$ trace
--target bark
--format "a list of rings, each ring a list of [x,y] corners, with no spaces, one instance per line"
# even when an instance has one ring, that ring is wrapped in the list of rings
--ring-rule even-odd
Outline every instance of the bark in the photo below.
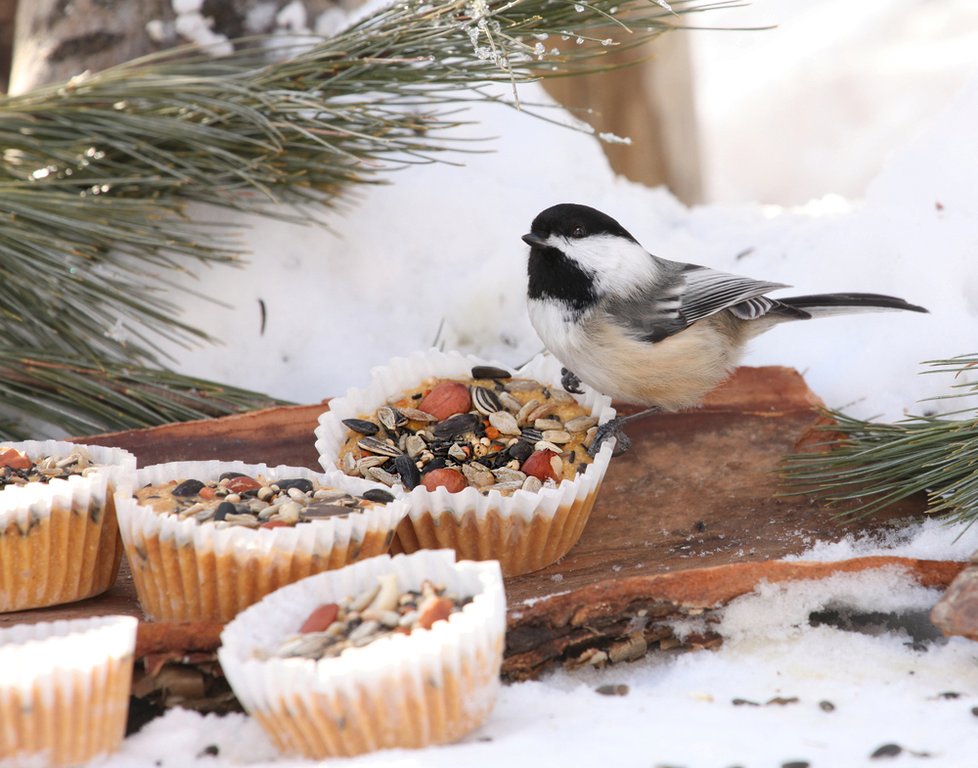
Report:
[[[168,0],[26,0],[19,4],[16,22],[13,61],[9,89],[11,94],[23,93],[44,84],[66,80],[87,70],[99,70],[159,49],[146,31],[146,23],[154,19],[163,19],[172,14]]]
[[[687,33],[674,31],[663,35],[651,44],[652,58],[647,62],[623,69],[581,77],[561,78],[545,81],[544,86],[557,101],[572,110],[590,109],[583,117],[599,132],[609,132],[632,140],[629,145],[601,143],[613,169],[630,179],[650,186],[665,185],[688,206],[702,201],[702,174],[694,99],[694,83]],[[634,53],[609,53],[608,62],[634,60]]]

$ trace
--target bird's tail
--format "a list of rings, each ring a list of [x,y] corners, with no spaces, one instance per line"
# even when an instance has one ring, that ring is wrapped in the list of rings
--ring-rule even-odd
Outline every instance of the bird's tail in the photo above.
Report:
[[[821,317],[867,311],[884,310],[903,310],[927,313],[927,309],[899,298],[880,294],[851,292],[847,293],[819,294],[776,299],[778,303],[784,306],[786,315],[800,318],[807,317]]]

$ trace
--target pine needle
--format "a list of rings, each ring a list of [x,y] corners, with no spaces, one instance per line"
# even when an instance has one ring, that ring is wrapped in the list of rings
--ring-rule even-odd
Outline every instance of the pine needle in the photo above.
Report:
[[[792,494],[812,494],[830,502],[856,502],[855,506],[843,514],[847,517],[861,518],[883,509],[893,503],[920,493],[927,494],[927,514],[939,516],[950,523],[965,523],[968,527],[978,519],[978,409],[964,408],[941,417],[916,415],[892,424],[878,423],[851,418],[838,411],[826,411],[827,421],[821,428],[827,437],[815,452],[792,455],[784,462],[784,473]],[[978,396],[978,384],[961,377],[978,372],[978,354],[968,354],[945,360],[928,361],[929,373],[953,374],[957,381],[950,386],[954,391],[933,400]]]
[[[410,0],[384,6],[331,39],[310,39],[288,47],[276,37],[240,41],[233,55],[214,59],[194,46],[171,50],[0,100],[0,418],[7,435],[24,429],[25,419],[75,433],[147,424],[267,402],[264,396],[179,377],[161,369],[161,339],[187,345],[208,341],[204,332],[181,321],[167,297],[174,271],[191,270],[196,263],[240,263],[243,255],[230,227],[189,220],[184,206],[196,202],[295,221],[325,223],[324,213],[341,206],[359,185],[386,182],[395,170],[478,149],[452,134],[463,123],[458,110],[475,100],[506,101],[483,86],[516,83],[601,69],[604,55],[612,49],[632,49],[679,25],[683,15],[735,4],[676,2],[671,10],[648,0],[445,0],[433,3]],[[550,39],[574,42],[558,49]]]

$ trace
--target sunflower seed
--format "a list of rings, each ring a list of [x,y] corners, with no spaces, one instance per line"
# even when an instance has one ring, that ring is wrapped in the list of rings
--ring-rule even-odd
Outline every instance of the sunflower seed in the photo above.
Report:
[[[597,417],[591,416],[580,416],[569,420],[564,424],[564,428],[571,433],[584,432],[597,424]]]
[[[361,419],[351,418],[342,420],[342,423],[355,432],[368,436],[375,435],[379,430],[379,426],[369,421]]]
[[[545,418],[557,410],[557,405],[552,402],[546,402],[541,404],[527,415],[526,419],[528,423],[532,423],[539,419]]]
[[[411,421],[416,421],[426,423],[437,421],[436,417],[423,411],[413,408],[405,407],[400,409],[401,413]]]
[[[462,464],[462,471],[467,480],[472,484],[480,488],[490,485],[495,484],[495,478],[490,470],[478,463]]]
[[[488,416],[498,411],[503,411],[503,406],[495,392],[484,387],[475,386],[471,387],[472,402],[475,408],[483,415]]]
[[[398,483],[400,479],[395,475],[388,472],[378,467],[367,469],[364,475],[367,478],[384,484],[388,486],[392,486]]]
[[[540,384],[537,382],[529,379],[521,378],[513,378],[506,382],[505,386],[506,390],[513,392],[525,392],[534,391],[540,389]]]
[[[520,429],[516,418],[510,413],[506,411],[498,411],[489,415],[489,421],[491,425],[497,429],[501,434],[514,435],[520,435]]]
[[[396,446],[388,442],[367,436],[361,439],[357,443],[358,447],[368,452],[390,457],[395,457],[403,454]]]
[[[534,420],[533,428],[543,431],[550,430],[560,430],[564,429],[564,425],[559,419],[549,418],[542,418]]]
[[[376,413],[378,419],[388,432],[393,433],[401,426],[407,423],[407,418],[392,407],[385,406],[378,409]]]
[[[413,459],[405,455],[401,455],[394,459],[394,468],[400,478],[402,484],[407,490],[411,490],[417,486],[421,481],[420,472]]]
[[[448,456],[460,462],[464,462],[468,460],[469,457],[465,450],[457,443],[453,443],[448,450]]]
[[[555,444],[562,444],[570,442],[572,438],[570,434],[563,430],[547,430],[542,433],[542,440]]]
[[[501,404],[509,411],[517,414],[522,407],[522,403],[510,394],[504,391],[497,394],[497,396]]]
[[[365,500],[380,503],[387,503],[394,500],[394,496],[388,492],[382,489],[369,489],[360,496]]]
[[[521,484],[527,476],[521,471],[504,466],[493,470],[493,474],[498,482],[517,482]]]
[[[362,473],[371,468],[383,465],[388,461],[390,457],[373,455],[364,457],[356,461],[356,468]]]
[[[542,487],[542,482],[536,477],[531,475],[526,478],[522,485],[522,489],[529,492],[534,493],[538,492]]]
[[[481,417],[475,413],[464,413],[454,415],[446,419],[435,425],[434,430],[435,437],[443,439],[453,439],[466,433],[474,430],[479,425],[481,425]]]
[[[474,379],[510,379],[512,374],[505,370],[497,367],[485,365],[476,365],[471,370],[471,377]]]
[[[539,406],[539,400],[531,399],[524,403],[520,408],[516,415],[517,422],[522,425],[528,423],[528,416],[535,408]]]
[[[316,520],[349,515],[352,511],[350,507],[341,505],[324,502],[315,501],[303,509],[301,515],[302,519]]]
[[[481,487],[480,490],[485,491],[492,491],[494,490],[501,493],[508,494],[521,488],[523,484],[521,481],[515,480],[511,481],[500,482]]]
[[[412,458],[416,458],[426,449],[426,443],[421,437],[415,434],[411,434],[406,436],[404,448],[407,455]]]

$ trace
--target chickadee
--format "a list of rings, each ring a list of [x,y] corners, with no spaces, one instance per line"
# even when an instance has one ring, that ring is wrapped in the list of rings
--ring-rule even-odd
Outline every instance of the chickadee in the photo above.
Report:
[[[521,238],[530,246],[528,266],[528,309],[532,324],[550,352],[565,366],[564,386],[572,390],[582,381],[611,398],[648,406],[650,410],[676,410],[695,405],[730,374],[748,340],[781,322],[870,309],[900,309],[921,312],[928,311],[898,298],[870,293],[836,293],[773,299],[764,294],[788,286],[719,272],[706,267],[666,260],[648,253],[616,220],[593,208],[576,204],[558,204],[543,211],[533,220],[530,232]]]

